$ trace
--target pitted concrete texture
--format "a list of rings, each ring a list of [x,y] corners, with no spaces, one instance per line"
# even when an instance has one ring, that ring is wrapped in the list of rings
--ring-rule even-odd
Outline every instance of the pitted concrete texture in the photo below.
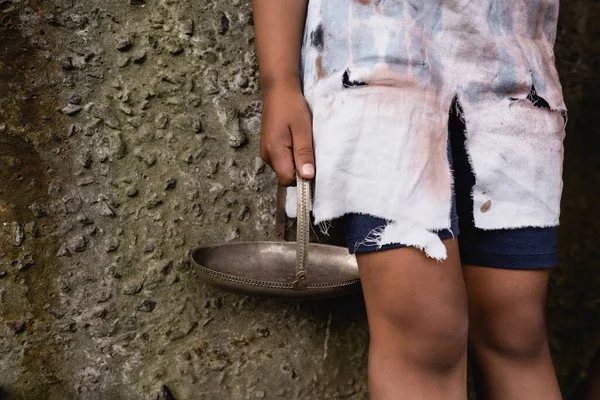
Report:
[[[187,258],[196,244],[265,239],[273,238],[276,177],[258,156],[261,107],[250,1],[244,0],[0,0],[0,399],[188,399],[192,400],[271,399],[366,399],[367,324],[361,295],[336,300],[302,303],[260,300],[222,293],[201,283]],[[600,166],[597,161],[599,138],[595,113],[599,99],[600,2],[575,0],[564,3],[556,52],[570,113],[567,143],[561,265],[554,275],[549,305],[553,352],[565,394],[572,390],[600,342],[600,330],[598,254]]]

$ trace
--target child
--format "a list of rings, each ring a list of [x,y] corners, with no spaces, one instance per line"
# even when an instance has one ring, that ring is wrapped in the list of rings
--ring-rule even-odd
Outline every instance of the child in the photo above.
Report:
[[[557,264],[556,239],[562,183],[563,144],[566,112],[553,55],[559,0],[287,0],[283,1],[253,0],[263,100],[261,155],[272,167],[283,185],[293,186],[296,172],[306,179],[315,178],[314,223],[343,219],[350,253],[356,254],[367,310],[370,334],[368,376],[370,399],[466,399],[467,335],[479,372],[475,380],[480,400],[562,399],[547,344],[544,309],[549,270]],[[294,216],[293,194],[287,212]]]

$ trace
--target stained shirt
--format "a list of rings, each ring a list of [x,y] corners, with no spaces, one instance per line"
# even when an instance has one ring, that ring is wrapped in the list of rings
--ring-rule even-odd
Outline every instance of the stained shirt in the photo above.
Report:
[[[454,101],[459,103],[466,126],[466,146],[476,182],[472,191],[475,227],[487,230],[511,228],[556,226],[559,222],[566,109],[553,53],[559,8],[559,0],[309,0],[302,50],[302,78],[304,94],[312,112],[316,170],[313,209],[314,221],[324,229],[328,223],[349,212],[373,215],[392,221],[376,236],[376,245],[398,242],[424,249],[430,257],[446,259],[446,250],[435,231],[449,228],[452,196],[452,179],[447,152],[449,110]],[[295,189],[289,188],[286,213],[291,217],[296,215]]]

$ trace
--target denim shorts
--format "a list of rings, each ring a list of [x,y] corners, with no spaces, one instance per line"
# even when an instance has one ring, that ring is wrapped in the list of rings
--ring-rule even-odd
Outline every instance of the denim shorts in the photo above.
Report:
[[[449,140],[448,151],[450,164],[454,177],[454,189],[451,216],[451,228],[437,232],[441,240],[449,239],[460,234],[458,238],[461,260],[462,264],[505,269],[539,269],[552,268],[558,264],[557,247],[557,227],[484,230],[474,227],[473,206],[471,191],[475,181],[465,148],[465,126],[455,111],[450,113],[449,122]],[[342,217],[349,252],[353,254],[406,247],[400,243],[387,244],[380,247],[366,239],[371,231],[386,225],[389,221],[369,215],[350,213]],[[456,106],[451,110],[457,110]]]

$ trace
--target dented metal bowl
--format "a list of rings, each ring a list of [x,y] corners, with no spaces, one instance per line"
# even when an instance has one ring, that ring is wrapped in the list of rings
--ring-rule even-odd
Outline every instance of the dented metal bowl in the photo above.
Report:
[[[309,181],[297,176],[298,212],[296,242],[275,241],[251,242],[235,242],[197,247],[193,252],[191,259],[198,269],[201,279],[214,286],[226,291],[253,296],[302,300],[335,297],[351,293],[360,287],[360,283],[356,258],[348,253],[346,247],[309,243],[310,206],[311,194]],[[277,236],[283,239],[285,231],[284,191],[279,187],[277,206]]]
[[[204,281],[225,291],[260,297],[296,299],[310,299],[335,297],[348,294],[359,288],[358,269],[355,258],[344,247],[319,244],[309,244],[308,250],[309,258],[306,268],[308,272],[302,288],[296,286],[296,242],[239,242],[199,247],[192,253],[192,259]]]

